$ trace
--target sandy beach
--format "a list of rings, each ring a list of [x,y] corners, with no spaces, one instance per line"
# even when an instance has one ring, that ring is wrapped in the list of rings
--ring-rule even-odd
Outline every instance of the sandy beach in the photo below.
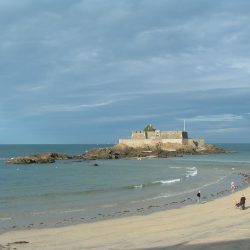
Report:
[[[33,229],[21,231],[12,231],[0,235],[0,249],[65,249],[69,250],[78,249],[162,249],[181,249],[185,250],[198,249],[249,249],[250,241],[250,229],[249,225],[250,217],[250,206],[248,206],[248,197],[250,197],[250,188],[248,188],[209,202],[203,200],[202,204],[194,204],[176,209],[140,216],[130,216],[130,217],[77,225],[58,228],[37,229]],[[233,200],[238,200],[243,193],[247,199],[245,211],[233,207]]]

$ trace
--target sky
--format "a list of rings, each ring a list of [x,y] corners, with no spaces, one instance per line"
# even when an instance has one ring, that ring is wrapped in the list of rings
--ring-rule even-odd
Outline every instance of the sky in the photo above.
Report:
[[[129,138],[132,130],[142,130],[147,123],[161,130],[183,130],[183,120],[186,119],[186,129],[192,138],[203,138],[210,143],[250,142],[250,0],[223,0],[217,1],[203,0],[60,0],[0,0],[0,144],[6,144],[117,143],[119,138]]]

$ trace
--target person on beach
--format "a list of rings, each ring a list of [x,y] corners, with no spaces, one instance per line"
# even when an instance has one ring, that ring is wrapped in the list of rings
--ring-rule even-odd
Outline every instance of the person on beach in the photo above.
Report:
[[[236,204],[237,209],[238,208],[242,208],[240,209],[245,210],[245,203],[246,199],[244,195],[242,195],[241,199],[240,197],[240,202]]]
[[[201,197],[201,193],[202,192],[198,191],[197,196],[197,203],[200,203]]]
[[[231,191],[234,192],[236,188],[234,181],[232,181],[231,184]]]

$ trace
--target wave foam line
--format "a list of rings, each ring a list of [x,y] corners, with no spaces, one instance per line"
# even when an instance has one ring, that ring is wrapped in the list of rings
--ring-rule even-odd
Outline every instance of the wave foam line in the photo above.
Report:
[[[213,182],[208,183],[194,189],[186,190],[188,191],[181,192],[170,194],[166,194],[162,195],[147,199],[144,201],[148,200],[146,201],[150,200],[154,200],[158,199],[167,198],[179,195],[188,194],[204,188],[218,183],[227,177],[228,176],[223,176],[221,177],[217,180]]]
[[[198,173],[198,171],[196,167],[189,167],[191,168],[186,168],[188,169],[186,175],[185,174],[186,178],[187,178],[196,176]]]
[[[12,220],[12,218],[10,217],[2,217],[4,218],[0,218],[0,221]]]
[[[157,183],[165,184],[169,184],[179,182],[182,180],[179,178],[177,179],[167,180],[163,180],[151,182],[154,184]]]

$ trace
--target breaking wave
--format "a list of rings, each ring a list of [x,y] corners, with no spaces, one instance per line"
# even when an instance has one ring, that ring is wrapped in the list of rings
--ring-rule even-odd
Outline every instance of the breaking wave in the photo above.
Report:
[[[178,182],[182,181],[181,180],[180,178],[176,179],[168,180],[163,180],[151,182],[154,184],[155,183],[159,183],[164,185],[165,184],[170,184]]]
[[[193,177],[197,175],[198,173],[198,171],[196,167],[190,167],[186,169],[188,170],[187,171],[185,176],[187,177],[185,178]]]
[[[170,185],[181,181],[181,180],[179,177],[178,179],[164,180],[159,180],[151,182],[146,184],[142,184],[134,185],[133,188],[138,189],[139,189],[152,186],[159,185]]]

